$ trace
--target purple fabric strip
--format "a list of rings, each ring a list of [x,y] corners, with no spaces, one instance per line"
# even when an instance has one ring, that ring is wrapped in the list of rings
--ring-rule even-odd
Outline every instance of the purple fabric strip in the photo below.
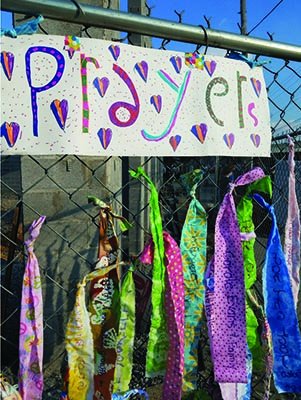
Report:
[[[255,168],[247,173],[237,178],[231,186],[230,191],[225,196],[217,217],[215,229],[215,248],[214,259],[210,262],[207,272],[207,285],[214,276],[214,290],[207,288],[206,295],[206,308],[214,368],[215,380],[219,382],[248,383],[247,370],[246,321],[245,287],[244,276],[244,262],[243,258],[240,233],[232,191],[237,186],[249,184],[265,176],[261,168]]]
[[[289,146],[289,155],[288,159],[289,171],[289,188],[288,211],[288,215],[285,230],[285,237],[284,252],[292,288],[295,306],[297,309],[297,305],[300,282],[299,269],[300,271],[300,213],[296,193],[296,185],[294,169],[295,165],[294,158],[294,144],[291,138],[288,136]]]
[[[20,363],[19,368],[19,391],[23,400],[38,400],[42,399],[43,385],[43,374],[42,370],[43,362],[43,309],[41,283],[38,261],[34,253],[33,246],[35,241],[39,234],[42,225],[46,217],[42,215],[38,220],[33,222],[29,230],[30,234],[29,238],[25,241],[28,257],[23,280],[20,321],[19,354]]]
[[[162,398],[170,400],[180,400],[182,392],[182,383],[184,364],[184,314],[185,310],[184,301],[184,282],[181,252],[176,242],[167,232],[163,232],[164,245],[166,260],[166,272],[165,309],[167,317],[167,321],[169,340],[169,345],[167,357],[167,365],[163,385]],[[145,248],[140,258],[143,263],[152,263],[154,255],[154,248],[152,240]]]

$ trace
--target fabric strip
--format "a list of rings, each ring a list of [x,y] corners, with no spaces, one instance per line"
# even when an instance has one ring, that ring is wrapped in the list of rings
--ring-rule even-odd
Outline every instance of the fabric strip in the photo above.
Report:
[[[274,357],[273,372],[274,380],[276,388],[279,393],[288,392],[301,393],[301,381],[300,377],[301,365],[301,340],[290,280],[287,266],[282,248],[275,214],[273,206],[269,205],[260,195],[254,193],[254,198],[257,202],[268,210],[272,218],[272,228],[269,236],[264,265],[263,270],[263,290],[265,311],[272,335],[273,359]]]
[[[117,339],[117,356],[114,380],[114,394],[123,393],[129,390],[133,360],[134,339],[135,333],[135,287],[133,277],[133,265],[126,273],[121,285],[120,298],[120,318],[119,333]]]
[[[294,168],[295,168],[294,153],[294,144],[291,138],[288,136],[289,146],[289,155],[288,159],[289,171],[288,215],[285,230],[285,237],[284,252],[289,274],[294,298],[295,308],[297,308],[298,297],[300,282],[300,217],[300,213],[296,193],[296,184]]]
[[[204,283],[204,276],[206,265],[206,248],[207,226],[207,215],[205,210],[195,196],[194,189],[191,192],[192,199],[189,206],[182,231],[180,246],[182,257],[185,293],[185,341],[184,364],[183,387],[184,392],[197,389],[198,357],[198,348],[203,311],[205,290]]]
[[[180,400],[182,393],[182,382],[184,363],[184,284],[182,262],[180,250],[174,239],[168,233],[163,232],[167,274],[166,275],[165,310],[167,316],[167,320],[169,340],[169,345],[167,357],[167,365],[163,385],[162,398],[172,400]],[[154,257],[154,242],[151,240],[144,250],[140,258],[143,263],[152,264]]]
[[[28,257],[23,279],[20,320],[19,353],[19,389],[22,399],[27,400],[38,400],[42,399],[43,385],[43,374],[42,370],[43,364],[43,304],[41,286],[41,281],[38,261],[35,255],[33,246],[35,241],[39,235],[41,227],[47,217],[42,215],[39,219],[33,222],[29,229],[29,237],[25,242]]]
[[[230,192],[226,194],[217,216],[215,228],[215,251],[213,259],[208,267],[214,278],[214,291],[208,299],[209,306],[205,307],[209,311],[211,342],[215,378],[216,382],[248,383],[247,375],[246,318],[245,288],[244,275],[244,264],[239,227],[232,192],[235,187],[248,184],[263,177],[265,173],[259,168],[255,168],[247,173],[237,178],[230,188]]]
[[[154,184],[146,174],[141,167],[138,167],[137,172],[133,171],[129,171],[131,176],[137,179],[142,176],[147,182],[151,188],[150,205],[151,210],[150,215],[150,225],[154,247],[153,273],[152,282],[152,307],[151,324],[147,349],[146,366],[146,377],[150,377],[165,373],[166,367],[166,355],[168,351],[169,342],[167,334],[167,322],[164,307],[165,281],[165,273],[164,252],[163,231],[158,198],[158,194]]]

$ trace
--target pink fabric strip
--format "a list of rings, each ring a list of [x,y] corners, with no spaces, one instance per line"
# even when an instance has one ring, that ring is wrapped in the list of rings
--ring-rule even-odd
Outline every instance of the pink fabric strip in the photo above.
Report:
[[[285,237],[284,252],[292,288],[295,306],[297,308],[298,295],[300,283],[300,278],[299,274],[300,266],[300,213],[296,193],[296,185],[294,169],[295,165],[294,158],[294,144],[291,138],[288,136],[289,146],[289,155],[288,159],[289,171],[289,188],[288,211],[288,215],[285,230]]]
[[[30,234],[29,238],[24,242],[27,249],[28,258],[25,270],[23,282],[20,321],[19,354],[20,363],[19,368],[19,391],[23,400],[38,400],[42,399],[43,385],[43,374],[42,370],[43,362],[43,309],[40,274],[38,262],[33,249],[34,243],[39,234],[42,225],[45,220],[46,216],[41,216],[38,220],[33,222],[29,230]]]
[[[184,281],[182,263],[182,259],[179,247],[175,241],[167,232],[163,232],[167,274],[166,275],[165,308],[167,316],[168,331],[169,337],[169,346],[167,358],[167,366],[163,384],[163,391],[162,398],[170,400],[180,400],[182,392],[182,381],[184,365],[184,314],[185,310],[184,301]],[[151,241],[145,248],[140,258],[143,263],[152,263],[153,259],[153,242]]]
[[[232,191],[234,187],[249,184],[260,178],[264,177],[264,173],[259,167],[254,169],[239,177],[231,186],[230,192],[225,195],[217,217],[215,229],[215,249],[214,258],[208,267],[207,279],[214,277],[214,288],[207,289],[206,296],[206,311],[209,316],[209,330],[211,337],[211,347],[214,366],[215,380],[218,382],[247,383],[247,357],[246,334],[246,309],[245,298],[244,265],[240,233]]]

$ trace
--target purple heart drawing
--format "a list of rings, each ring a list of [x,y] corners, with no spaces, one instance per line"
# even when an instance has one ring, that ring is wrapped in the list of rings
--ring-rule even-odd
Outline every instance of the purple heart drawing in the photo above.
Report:
[[[160,112],[162,108],[162,97],[159,95],[153,95],[150,100],[150,103],[153,104],[154,108],[156,109],[157,113],[161,113]]]
[[[1,62],[4,72],[6,76],[9,81],[12,79],[12,75],[14,67],[14,54],[9,52],[3,51],[1,53]]]
[[[203,144],[206,138],[207,132],[207,125],[203,123],[199,125],[196,125],[192,126],[191,131],[199,141]]]
[[[174,152],[175,152],[177,148],[181,141],[181,136],[179,135],[174,135],[176,136],[172,136],[169,140],[169,142],[172,147]]]
[[[251,134],[250,137],[252,142],[256,148],[258,148],[260,144],[261,139],[260,136],[261,135],[255,134]]]
[[[135,64],[135,68],[136,70],[144,81],[147,82],[148,70],[148,65],[146,61],[142,61]]]
[[[3,137],[6,139],[8,146],[12,148],[16,143],[17,140],[20,134],[21,137],[21,132],[19,124],[15,122],[10,123],[6,122],[2,124],[1,129],[1,137]]]
[[[216,64],[217,65],[215,61],[205,61],[204,65],[206,70],[210,77],[214,74],[216,68]]]
[[[170,61],[172,64],[176,72],[179,73],[181,72],[182,64],[182,58],[179,56],[172,56],[170,59]]]
[[[261,88],[261,82],[255,78],[250,78],[251,83],[255,92],[258,98],[260,96]]]
[[[62,130],[64,130],[68,113],[68,102],[65,98],[61,101],[57,99],[56,99],[54,100],[53,100],[50,106],[58,124]]]
[[[93,84],[97,90],[101,97],[104,97],[108,88],[109,84],[109,79],[106,77],[101,78],[101,79],[97,77],[93,80]]]
[[[229,133],[231,134],[225,134],[223,137],[224,140],[229,149],[231,149],[234,143],[235,137],[233,133]]]
[[[112,137],[112,131],[110,128],[104,129],[106,128],[101,128],[98,132],[98,136],[100,140],[102,147],[106,150],[110,144]]]
[[[120,55],[120,47],[117,45],[113,45],[113,44],[109,46],[109,50],[111,53],[115,61],[117,61]]]

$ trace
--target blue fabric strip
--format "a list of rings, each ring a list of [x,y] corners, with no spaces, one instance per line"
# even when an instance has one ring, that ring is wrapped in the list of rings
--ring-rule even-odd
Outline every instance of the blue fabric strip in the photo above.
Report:
[[[286,392],[301,393],[301,340],[290,280],[284,254],[282,250],[279,232],[273,206],[269,205],[260,195],[254,194],[254,198],[259,204],[268,209],[272,219],[272,227],[269,238],[266,253],[263,271],[263,286],[264,304],[265,310],[272,335],[272,343],[274,363],[273,368],[273,375],[276,388],[279,393]]]
[[[15,38],[20,35],[29,35],[34,34],[37,32],[39,23],[40,23],[44,20],[43,16],[40,16],[36,18],[36,19],[28,21],[26,23],[19,25],[16,27],[12,29],[4,29],[6,30],[1,29],[0,36],[5,36],[13,38]]]

